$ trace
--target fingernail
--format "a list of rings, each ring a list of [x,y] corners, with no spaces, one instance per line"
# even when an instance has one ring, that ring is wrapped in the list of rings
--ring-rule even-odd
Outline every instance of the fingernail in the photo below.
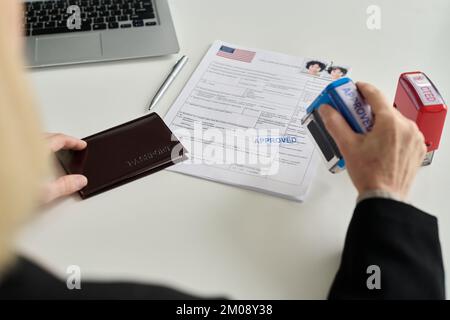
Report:
[[[79,175],[81,176],[77,177],[76,183],[79,189],[80,189],[86,186],[88,182],[87,178],[85,176]]]

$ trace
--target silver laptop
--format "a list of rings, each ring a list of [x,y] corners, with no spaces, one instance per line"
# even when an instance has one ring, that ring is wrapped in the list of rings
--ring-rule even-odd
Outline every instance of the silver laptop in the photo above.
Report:
[[[29,66],[36,67],[137,58],[164,55],[179,52],[179,47],[168,5],[166,0],[32,0],[20,1],[25,2],[24,27],[26,39],[26,53]],[[80,11],[66,11],[70,5],[77,5]],[[69,18],[72,24],[67,24]]]

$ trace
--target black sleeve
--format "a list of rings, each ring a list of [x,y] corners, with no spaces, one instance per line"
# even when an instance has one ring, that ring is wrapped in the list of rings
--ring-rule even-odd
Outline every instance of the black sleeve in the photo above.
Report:
[[[388,199],[375,198],[362,201],[357,206],[347,232],[341,263],[329,294],[329,299],[445,299],[445,284],[443,263],[436,218],[407,204]],[[380,289],[373,288],[369,289],[367,283],[368,278],[375,275],[376,271],[366,269],[372,265],[379,266]],[[368,283],[375,284],[374,276]]]
[[[114,300],[118,299],[153,300],[194,300],[207,298],[210,299],[223,299],[223,297],[201,297],[159,285],[128,282],[100,282],[82,281],[80,290],[69,290],[64,280],[57,277],[38,265],[25,258],[19,257],[16,262],[13,269],[2,276],[0,283],[0,300],[52,300],[56,299],[61,300],[77,300],[81,299],[86,300],[105,300],[103,299]]]

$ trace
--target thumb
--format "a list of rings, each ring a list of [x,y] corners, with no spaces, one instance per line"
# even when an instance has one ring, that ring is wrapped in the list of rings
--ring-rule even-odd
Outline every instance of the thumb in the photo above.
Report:
[[[87,185],[87,178],[82,175],[66,175],[61,177],[56,180],[49,183],[45,186],[44,203],[50,202],[58,198],[69,195],[76,192],[80,190]]]
[[[356,143],[359,137],[351,128],[345,120],[341,114],[329,105],[325,104],[319,107],[319,113],[323,121],[325,126],[329,133],[336,143],[341,152],[346,153],[346,150],[354,144]]]

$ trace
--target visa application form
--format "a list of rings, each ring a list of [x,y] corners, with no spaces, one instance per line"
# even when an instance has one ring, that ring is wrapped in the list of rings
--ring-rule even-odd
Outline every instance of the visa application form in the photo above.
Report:
[[[304,201],[320,158],[301,121],[306,109],[327,84],[348,72],[349,68],[339,65],[339,71],[333,62],[322,59],[296,57],[284,54],[255,49],[251,49],[219,41],[215,41],[164,118],[165,122],[187,149],[190,159],[167,170],[268,193],[297,201]],[[236,142],[245,134],[248,141],[244,143]],[[256,158],[262,161],[249,161]]]

